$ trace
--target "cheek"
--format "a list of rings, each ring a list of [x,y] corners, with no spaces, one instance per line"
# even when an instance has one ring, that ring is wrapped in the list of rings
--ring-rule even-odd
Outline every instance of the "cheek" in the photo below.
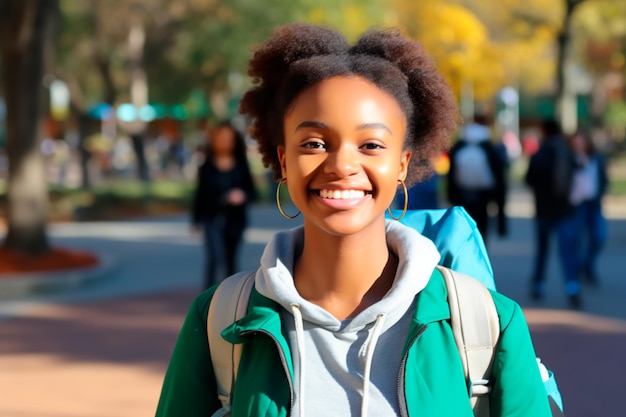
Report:
[[[300,177],[306,178],[317,170],[323,164],[324,160],[324,155],[296,155],[295,153],[288,156],[286,160],[286,167],[288,168],[288,172],[292,175],[296,174]]]
[[[378,170],[379,174],[384,175],[388,175],[391,171],[390,166],[388,165],[387,165],[380,167]]]
[[[375,168],[376,172],[380,175],[392,178],[395,182],[398,178],[398,173],[401,171],[402,167],[401,159],[400,155],[393,155],[395,156],[390,156],[383,161],[380,161]]]

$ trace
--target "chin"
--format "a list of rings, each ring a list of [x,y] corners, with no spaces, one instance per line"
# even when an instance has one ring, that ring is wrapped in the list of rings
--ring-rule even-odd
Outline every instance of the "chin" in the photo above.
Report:
[[[315,221],[316,227],[320,228],[329,235],[346,237],[358,234],[365,231],[375,225],[380,220],[384,226],[384,214],[382,214],[373,218],[369,217],[361,216],[346,213],[338,213],[325,218],[319,222]]]

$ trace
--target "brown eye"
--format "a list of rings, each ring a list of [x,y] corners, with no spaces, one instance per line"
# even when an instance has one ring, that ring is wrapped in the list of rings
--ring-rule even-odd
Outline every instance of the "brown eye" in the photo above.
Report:
[[[363,145],[362,144],[362,149],[369,150],[385,149],[383,148],[385,147],[378,143],[367,143]]]
[[[315,150],[320,149],[324,149],[325,147],[324,143],[319,141],[310,141],[301,145],[303,148],[308,149]]]

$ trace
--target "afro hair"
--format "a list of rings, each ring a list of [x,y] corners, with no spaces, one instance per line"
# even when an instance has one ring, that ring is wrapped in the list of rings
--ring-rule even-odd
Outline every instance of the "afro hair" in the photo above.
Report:
[[[276,148],[284,143],[283,122],[285,114],[293,100],[305,89],[328,78],[343,75],[355,75],[365,78],[395,98],[407,118],[407,133],[404,147],[413,152],[407,181],[409,185],[424,178],[430,171],[428,163],[429,158],[447,149],[460,120],[456,99],[452,90],[420,43],[403,36],[398,29],[369,29],[352,47],[339,32],[327,27],[298,23],[277,27],[269,40],[258,48],[250,62],[248,73],[252,78],[253,86],[242,98],[240,112],[249,116],[252,121],[250,136],[258,142],[264,165],[272,168],[275,180],[280,178],[280,168]]]

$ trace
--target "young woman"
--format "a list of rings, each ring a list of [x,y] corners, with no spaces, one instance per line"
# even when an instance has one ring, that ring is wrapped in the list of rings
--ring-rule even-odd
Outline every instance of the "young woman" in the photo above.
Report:
[[[244,97],[240,109],[255,121],[250,132],[259,143],[260,152],[302,214],[304,226],[278,233],[265,248],[250,299],[247,315],[221,333],[227,341],[244,344],[233,393],[232,416],[472,416],[468,388],[451,328],[446,286],[436,267],[440,256],[433,243],[414,230],[384,216],[398,188],[419,178],[426,159],[445,148],[458,123],[457,108],[453,93],[419,44],[392,30],[371,30],[352,47],[332,29],[295,23],[277,29],[272,38],[255,53],[248,70],[256,85]],[[551,414],[527,326],[518,304],[493,292],[502,328],[494,363],[491,408],[491,416],[547,416]],[[220,408],[206,333],[207,313],[215,287],[195,299],[182,329],[165,378],[157,416],[208,416]]]
[[[227,122],[223,122],[216,127],[211,135],[205,160],[198,170],[197,185],[192,208],[192,225],[203,233],[205,248],[205,289],[220,282],[224,277],[235,273],[237,252],[247,225],[247,207],[257,196],[248,164],[245,145],[242,135]],[[220,265],[224,267],[222,275],[218,275]]]

